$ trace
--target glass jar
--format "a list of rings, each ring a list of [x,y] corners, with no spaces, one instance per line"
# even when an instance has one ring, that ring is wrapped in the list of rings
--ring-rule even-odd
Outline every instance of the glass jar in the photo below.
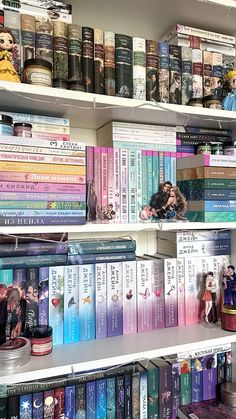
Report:
[[[24,137],[31,138],[32,136],[32,125],[28,123],[14,123],[14,136]]]
[[[216,95],[210,95],[205,97],[204,96],[203,104],[204,102],[204,107],[208,108],[217,109],[222,109],[221,102],[220,98]]]
[[[197,150],[197,154],[211,154],[211,145],[207,143],[202,143],[198,145]]]
[[[222,309],[221,320],[221,328],[228,331],[236,332],[236,306],[230,305],[223,305]]]
[[[45,86],[49,87],[52,86],[52,64],[48,61],[38,58],[34,58],[36,59],[29,59],[24,62],[23,77],[23,82],[29,84]]]
[[[13,134],[13,118],[7,115],[2,114],[2,116],[0,113],[0,135],[4,135],[8,136],[8,135],[12,136]]]
[[[36,326],[31,329],[27,331],[27,336],[30,340],[31,344],[31,355],[38,356],[43,356],[48,354],[52,352],[52,346],[53,348],[52,339],[52,327],[50,326],[38,325],[40,326]]]

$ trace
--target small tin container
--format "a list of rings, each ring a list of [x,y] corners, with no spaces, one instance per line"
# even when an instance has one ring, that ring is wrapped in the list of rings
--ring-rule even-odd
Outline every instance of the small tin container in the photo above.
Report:
[[[236,383],[230,382],[224,382],[226,383],[222,383],[220,388],[221,390],[221,400],[225,405],[230,407],[234,409],[234,413],[235,412],[236,406]],[[236,416],[231,416],[234,417]]]
[[[197,154],[211,154],[211,145],[207,143],[202,143],[198,145],[197,150]]]
[[[0,117],[0,135],[12,136],[13,134],[13,118],[7,115],[1,114]]]
[[[66,80],[61,79],[57,78],[54,78],[53,81],[53,87],[56,88],[64,89],[68,89],[68,81]]]
[[[21,367],[25,365],[29,362],[31,349],[30,341],[24,337],[18,337],[14,338],[0,346],[0,371],[9,371],[14,370]]]
[[[29,84],[45,86],[49,87],[52,86],[52,65],[50,62],[40,58],[37,58],[33,59],[29,59],[24,62],[23,77],[23,82]]]
[[[228,331],[236,332],[236,306],[230,305],[223,305],[221,315],[221,328]]]
[[[27,336],[30,340],[31,344],[31,355],[38,356],[42,356],[50,354],[52,351],[53,344],[52,343],[52,331],[53,331],[51,326],[47,326],[39,325],[27,331]]]
[[[189,99],[189,100],[187,104],[189,106],[203,107],[203,98],[193,98]]]
[[[211,144],[211,154],[216,155],[223,155],[223,147],[222,143],[217,143],[215,144]]]
[[[204,107],[208,108],[217,109],[222,109],[221,102],[218,96],[216,95],[211,95],[204,97],[203,101]]]
[[[32,125],[28,123],[14,123],[14,136],[24,137],[31,138],[32,136]]]
[[[82,81],[78,80],[73,80],[68,82],[68,88],[69,90],[80,91],[84,92],[85,91],[84,86]]]

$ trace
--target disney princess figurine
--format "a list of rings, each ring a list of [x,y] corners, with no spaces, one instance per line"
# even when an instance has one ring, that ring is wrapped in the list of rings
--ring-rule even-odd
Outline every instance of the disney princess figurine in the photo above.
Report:
[[[228,88],[229,86],[230,91],[223,101],[223,109],[225,110],[229,110],[236,111],[236,70],[232,70],[225,75],[224,78],[228,83]]]
[[[15,38],[9,29],[5,28],[6,29],[0,29],[0,80],[16,82],[21,82],[19,77],[12,63],[12,50],[15,42]]]

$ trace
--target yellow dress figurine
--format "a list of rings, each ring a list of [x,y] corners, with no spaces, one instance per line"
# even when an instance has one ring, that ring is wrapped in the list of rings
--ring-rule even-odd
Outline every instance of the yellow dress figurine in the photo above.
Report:
[[[10,30],[5,28],[6,29],[0,29],[0,80],[16,82],[21,82],[19,77],[12,63],[12,55],[11,51],[15,42],[15,39]]]

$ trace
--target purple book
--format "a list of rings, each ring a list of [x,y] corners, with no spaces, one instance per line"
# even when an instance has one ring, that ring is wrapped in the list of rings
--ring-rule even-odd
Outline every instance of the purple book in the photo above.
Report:
[[[108,336],[117,336],[123,334],[123,301],[122,266],[122,262],[117,262],[113,263],[107,263],[107,316],[108,332]]]
[[[204,401],[197,403],[190,404],[185,406],[181,406],[178,411],[178,415],[180,419],[189,419],[187,418],[202,419],[216,418],[219,419],[231,419],[235,418],[235,413],[228,407],[224,405],[217,400],[210,400],[208,401]]]
[[[48,295],[49,287],[49,268],[47,267],[40,267],[39,270],[39,276],[38,297],[38,324],[41,325],[48,325],[49,317],[49,293]]]
[[[217,378],[217,355],[215,354],[209,354],[211,355],[207,355],[202,358],[203,376],[202,375],[203,383],[203,400],[208,400],[216,398]]]

